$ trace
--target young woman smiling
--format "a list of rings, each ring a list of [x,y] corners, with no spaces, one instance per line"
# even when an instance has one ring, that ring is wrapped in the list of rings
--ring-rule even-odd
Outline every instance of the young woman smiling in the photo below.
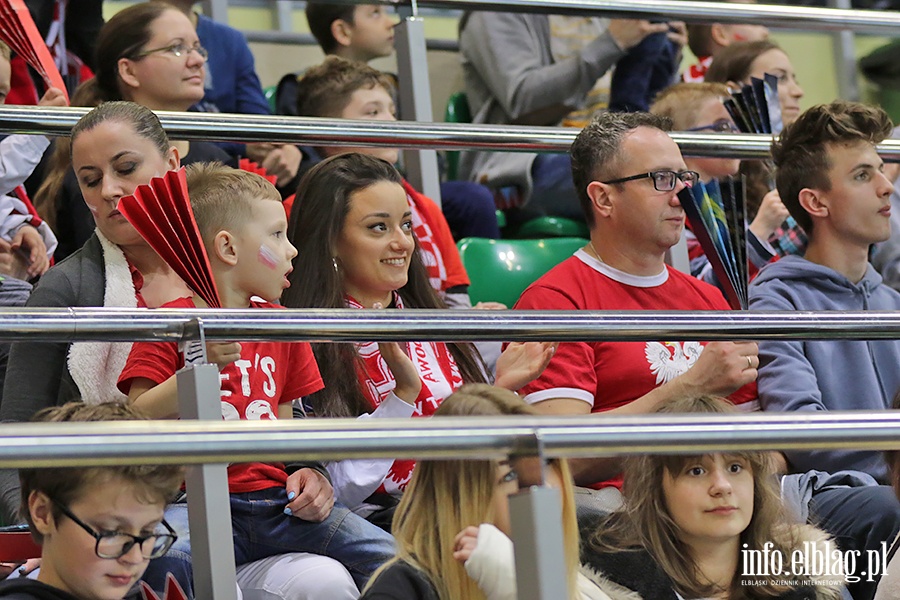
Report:
[[[281,299],[289,308],[328,308],[437,309],[446,307],[431,286],[414,237],[410,208],[399,173],[388,162],[368,155],[351,153],[328,158],[311,169],[301,182],[290,219],[289,238],[299,251],[289,278],[291,285]],[[414,341],[400,344],[346,344],[324,343],[312,344],[326,388],[308,398],[307,408],[318,417],[393,417],[430,416],[447,396],[465,383],[483,383],[486,379],[481,358],[470,344]],[[336,462],[329,466],[338,501],[388,528],[392,510],[411,476],[413,461],[361,460]],[[543,370],[555,347],[550,344],[513,344],[498,360],[496,385],[516,390]]]

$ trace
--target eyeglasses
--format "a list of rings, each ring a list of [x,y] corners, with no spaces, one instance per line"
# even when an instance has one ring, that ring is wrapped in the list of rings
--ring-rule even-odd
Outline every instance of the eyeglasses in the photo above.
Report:
[[[204,47],[199,44],[189,46],[180,42],[165,47],[157,48],[140,52],[134,55],[134,59],[142,58],[155,53],[169,53],[179,58],[187,55],[192,51],[197,52],[204,60],[208,58],[208,52]]]
[[[676,181],[679,180],[687,187],[691,187],[697,183],[700,179],[699,173],[688,170],[677,172],[669,170],[661,170],[602,182],[601,183],[607,184],[617,184],[640,179],[649,178],[653,181],[654,188],[658,191],[662,192],[666,192],[674,190],[676,185]]]
[[[95,552],[99,558],[108,559],[117,559],[128,553],[135,545],[139,545],[143,559],[153,559],[164,555],[177,539],[176,533],[164,519],[160,522],[166,529],[168,533],[154,533],[144,536],[136,536],[122,532],[98,532],[75,516],[69,509],[57,501],[52,501],[62,513],[96,539]]]
[[[695,127],[685,130],[689,132],[710,131],[721,133],[737,133],[740,131],[730,119],[721,118],[710,124]]]

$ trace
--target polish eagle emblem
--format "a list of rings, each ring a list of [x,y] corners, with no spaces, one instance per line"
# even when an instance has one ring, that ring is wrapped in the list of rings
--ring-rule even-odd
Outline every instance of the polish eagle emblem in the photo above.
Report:
[[[668,382],[687,371],[696,361],[702,352],[703,346],[697,341],[681,342],[663,342],[651,341],[646,343],[645,354],[651,371],[656,377],[656,385],[660,385]]]

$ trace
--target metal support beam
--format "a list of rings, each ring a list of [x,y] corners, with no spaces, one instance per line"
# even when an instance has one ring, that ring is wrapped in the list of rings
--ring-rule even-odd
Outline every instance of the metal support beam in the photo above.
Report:
[[[851,30],[842,30],[832,33],[835,72],[838,86],[838,94],[840,98],[850,101],[859,101],[860,96],[857,78],[857,62],[855,52],[855,33]],[[852,6],[850,0],[828,0],[828,4],[832,8],[849,10]]]
[[[227,464],[204,464],[191,466],[186,469],[186,481],[195,597],[216,600],[237,600],[236,574],[227,475]],[[200,364],[184,368],[177,373],[177,382],[179,409],[182,419],[192,419],[222,422],[219,374],[218,368],[211,364]]]
[[[293,30],[293,0],[275,0],[275,16],[276,28],[278,32],[292,34]],[[312,42],[316,43],[314,37]]]
[[[666,252],[665,260],[667,264],[680,271],[687,274],[691,274],[690,265],[690,259],[688,253],[686,239],[683,231],[680,240]]]
[[[400,91],[399,105],[401,119],[408,121],[422,121],[429,122],[433,120],[425,38],[423,21],[414,15],[404,18],[395,28],[395,43]],[[436,151],[432,150],[406,150],[404,154],[404,164],[407,171],[407,178],[413,186],[440,205],[440,182]]]
[[[560,518],[562,511],[561,493],[558,489],[541,486],[532,486],[509,497],[509,506],[516,567],[517,595],[519,600],[554,600],[571,597],[567,588],[564,542]]]
[[[204,14],[213,20],[224,24],[228,24],[228,0],[203,0],[202,5]]]

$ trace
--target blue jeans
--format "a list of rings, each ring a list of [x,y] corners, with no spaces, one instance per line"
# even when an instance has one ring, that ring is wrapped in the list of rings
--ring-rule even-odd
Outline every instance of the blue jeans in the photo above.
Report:
[[[493,194],[486,186],[477,183],[466,181],[447,181],[440,184],[442,204],[442,211],[455,238],[477,237],[497,239],[501,236],[496,216],[496,207]]]
[[[900,503],[889,485],[855,487],[836,487],[815,492],[810,503],[810,522],[831,534],[842,552],[857,551],[864,560],[867,551],[878,551],[884,541],[889,547],[900,530]],[[880,577],[871,583],[865,576],[860,581],[846,585],[854,600],[868,600],[873,597]]]
[[[651,103],[658,93],[673,83],[678,67],[678,52],[673,42],[667,38],[665,33],[658,33],[649,36],[632,49],[616,63],[611,82],[609,108],[610,112],[629,112],[648,111]]]
[[[235,556],[235,562],[239,565],[275,555],[293,552],[307,552],[327,556],[343,564],[350,573],[358,587],[362,589],[375,570],[395,554],[393,537],[341,505],[336,503],[327,519],[319,523],[305,521],[296,517],[285,515],[283,511],[288,502],[285,488],[276,487],[254,492],[230,495]],[[187,503],[169,505],[165,513],[166,520],[178,533],[179,539],[165,556],[151,561],[143,578],[154,590],[163,591],[166,572],[172,572],[187,593],[189,600],[193,599],[192,576],[190,561],[190,541],[187,516]]]

